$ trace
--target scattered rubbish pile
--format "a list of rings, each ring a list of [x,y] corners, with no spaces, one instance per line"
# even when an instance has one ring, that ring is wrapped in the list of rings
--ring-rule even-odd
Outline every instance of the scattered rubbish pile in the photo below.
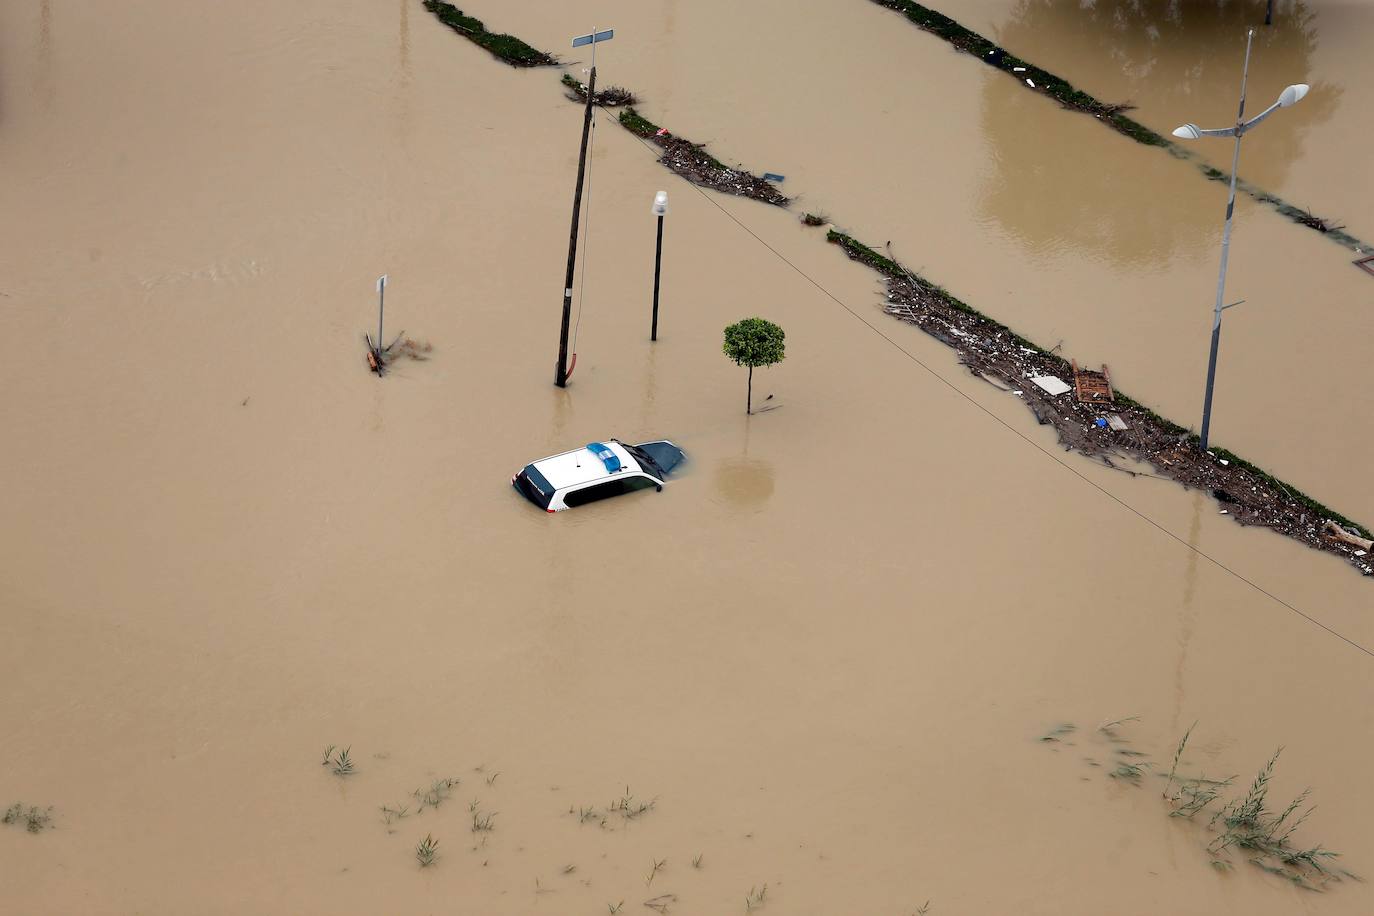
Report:
[[[706,152],[704,146],[674,135],[644,118],[633,107],[623,110],[619,119],[622,126],[631,132],[658,145],[664,151],[659,161],[669,169],[692,183],[724,193],[753,199],[777,206],[786,207],[790,201],[770,181],[743,170],[729,168]]]
[[[1040,348],[851,237],[832,229],[826,237],[853,258],[882,273],[886,280],[886,313],[913,324],[957,351],[960,361],[975,375],[1023,400],[1042,425],[1053,425],[1064,447],[1098,458],[1111,467],[1133,475],[1139,473],[1112,463],[1113,455],[1150,464],[1163,477],[1209,492],[1221,505],[1220,511],[1242,524],[1265,526],[1319,550],[1339,554],[1367,576],[1374,576],[1374,555],[1368,531],[1224,450],[1199,451],[1197,437],[1112,388],[1107,374],[1077,369],[1075,364]]]
[[[603,107],[617,107],[637,104],[638,99],[630,90],[617,86],[611,86],[596,92],[593,101],[595,105]],[[568,74],[564,74],[561,79],[561,83],[570,90],[568,100],[585,103],[587,95],[587,85],[577,80]]]

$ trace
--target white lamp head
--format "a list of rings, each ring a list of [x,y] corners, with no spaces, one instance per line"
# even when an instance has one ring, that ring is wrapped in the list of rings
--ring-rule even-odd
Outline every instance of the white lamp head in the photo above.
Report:
[[[667,204],[668,196],[666,191],[658,191],[655,196],[652,207],[653,214],[657,216],[664,216],[667,211]]]
[[[1295,84],[1287,87],[1281,94],[1278,101],[1280,107],[1290,107],[1305,97],[1310,88],[1308,84]]]
[[[1194,140],[1198,139],[1202,136],[1198,128],[1195,124],[1189,123],[1177,128],[1172,132],[1173,136],[1187,140]]]

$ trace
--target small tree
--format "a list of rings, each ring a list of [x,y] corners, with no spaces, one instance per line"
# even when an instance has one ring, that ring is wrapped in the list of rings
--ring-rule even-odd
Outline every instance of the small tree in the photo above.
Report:
[[[723,353],[738,365],[747,366],[749,370],[747,400],[747,414],[752,414],[752,370],[758,366],[770,366],[783,360],[785,348],[785,333],[778,325],[760,318],[749,318],[725,327]]]

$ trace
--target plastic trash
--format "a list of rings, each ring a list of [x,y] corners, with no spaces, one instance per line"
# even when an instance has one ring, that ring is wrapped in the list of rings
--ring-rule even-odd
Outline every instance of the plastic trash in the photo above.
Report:
[[[1097,428],[1102,429],[1107,428],[1108,424],[1107,419],[1099,417],[1094,420],[1094,424]]]

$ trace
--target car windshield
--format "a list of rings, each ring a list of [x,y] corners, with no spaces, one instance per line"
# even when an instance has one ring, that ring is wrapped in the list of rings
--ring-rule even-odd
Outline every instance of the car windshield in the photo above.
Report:
[[[655,460],[646,452],[637,446],[620,443],[640,464],[643,470],[660,478],[664,477],[665,473]]]

